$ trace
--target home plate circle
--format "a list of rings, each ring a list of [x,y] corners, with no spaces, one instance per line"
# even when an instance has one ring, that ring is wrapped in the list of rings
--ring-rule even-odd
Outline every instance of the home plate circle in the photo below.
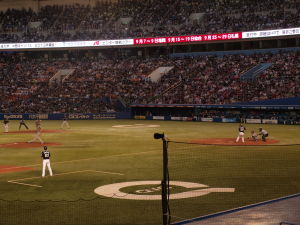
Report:
[[[101,186],[95,189],[94,192],[99,195],[112,198],[131,200],[161,200],[161,195],[147,194],[142,193],[149,193],[160,190],[161,181],[134,181],[132,182],[127,182],[117,183]],[[204,184],[194,183],[190,182],[176,181],[170,181],[170,185],[183,187],[187,189],[194,189],[178,193],[170,194],[169,199],[180,199],[197,197],[209,194],[215,192],[234,192],[236,188],[211,188]],[[122,188],[132,187],[134,186],[138,186],[141,185],[158,185],[160,187],[141,190],[136,190],[134,195],[132,192],[128,193],[121,191]]]

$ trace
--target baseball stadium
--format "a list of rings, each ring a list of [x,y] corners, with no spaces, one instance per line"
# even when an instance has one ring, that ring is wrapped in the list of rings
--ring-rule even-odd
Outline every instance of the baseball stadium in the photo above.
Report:
[[[0,0],[0,225],[300,225],[300,4],[298,0],[72,0]]]

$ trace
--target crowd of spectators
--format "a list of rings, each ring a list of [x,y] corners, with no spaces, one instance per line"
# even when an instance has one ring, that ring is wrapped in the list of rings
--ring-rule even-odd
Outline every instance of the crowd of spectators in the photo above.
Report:
[[[239,102],[246,102],[262,100],[292,97],[299,96],[300,92],[298,85],[300,80],[299,53],[281,53],[279,54],[235,55],[230,55],[222,57],[218,57],[206,56],[198,58],[193,58],[180,60],[176,60],[175,68],[176,72],[176,76],[169,74],[163,77],[158,92],[163,94],[168,88],[171,79],[173,84],[180,79],[182,84],[177,88],[171,89],[166,95],[161,98],[156,99],[155,103],[165,103],[172,104],[181,102],[187,104],[227,104]],[[240,79],[241,75],[248,70],[256,65],[267,62],[273,65],[266,70],[255,79],[247,81]]]
[[[159,0],[147,0],[143,1],[135,0],[119,0],[111,2],[101,1],[94,6],[76,4],[61,6],[55,5],[42,7],[37,13],[30,9],[24,10],[9,9],[4,12],[0,12],[0,42],[23,42],[48,41],[88,40],[164,36],[196,34],[219,33],[237,31],[245,31],[265,29],[299,27],[300,23],[300,3],[296,0],[209,0],[167,0],[163,1]],[[192,13],[199,13],[198,17],[191,18]],[[125,23],[121,18],[129,18]]]
[[[140,103],[144,104],[153,103],[174,104],[178,103],[191,104],[226,104],[293,97],[300,97],[299,87],[300,79],[300,61],[299,52],[283,52],[276,54],[239,55],[229,55],[221,57],[213,56],[203,56],[195,58],[154,58],[142,59],[138,58],[122,59],[100,59],[93,57],[73,58],[69,60],[58,60],[32,59],[28,57],[12,54],[2,54],[0,58],[0,112],[89,112],[93,113],[107,111],[119,110],[118,104],[127,104]],[[273,65],[252,80],[246,80],[240,79],[242,74],[257,64],[269,62]],[[157,82],[150,81],[149,74],[160,66],[169,66],[173,68]],[[71,69],[75,70],[70,76],[63,80],[59,80],[51,85],[49,81],[60,69]]]

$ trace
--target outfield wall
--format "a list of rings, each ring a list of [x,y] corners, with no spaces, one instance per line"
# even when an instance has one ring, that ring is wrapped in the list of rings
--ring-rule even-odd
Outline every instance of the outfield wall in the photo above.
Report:
[[[297,105],[272,105],[274,106],[266,105],[182,105],[171,104],[169,105],[132,105],[131,108],[133,118],[143,120],[163,120],[186,121],[214,122],[231,123],[243,123],[270,124],[300,124],[300,107]]]
[[[156,120],[164,120],[171,121],[169,120],[178,121],[191,121],[210,122],[216,122],[229,123],[233,123],[242,122],[241,119],[239,119],[235,117],[230,118],[214,117],[201,117],[193,116],[189,117],[171,116],[134,116],[134,119]],[[260,124],[285,124],[284,121],[281,121],[277,119],[245,119],[243,122],[247,123]],[[298,124],[295,122],[291,123],[286,121],[286,124]]]
[[[41,114],[32,114],[24,113],[26,114],[16,113],[0,113],[0,120],[4,120],[5,118],[11,120],[22,120],[20,119],[29,120],[34,120],[38,118],[44,120],[61,120],[65,118],[65,117],[69,119],[70,120],[93,120],[114,119],[128,119],[132,118],[130,112],[105,112],[103,113],[99,113],[95,114],[89,113],[66,113],[68,114],[61,113],[57,113],[49,114],[45,113]]]

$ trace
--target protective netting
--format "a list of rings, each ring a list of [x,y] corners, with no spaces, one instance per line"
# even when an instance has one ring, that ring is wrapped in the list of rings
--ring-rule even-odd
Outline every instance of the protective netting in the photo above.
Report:
[[[203,145],[180,142],[176,142],[168,141],[168,168],[170,183],[169,205],[172,224],[173,223],[184,220],[260,202],[294,194],[300,192],[300,145],[272,146],[239,146]],[[174,181],[185,182],[190,183],[174,183]]]
[[[135,201],[125,200],[96,198],[92,200],[62,201],[12,201],[0,200],[0,225],[40,225],[42,224],[49,225],[120,225],[127,224],[138,225],[142,224],[149,225],[161,224],[161,201],[150,201],[146,203],[143,201]]]

